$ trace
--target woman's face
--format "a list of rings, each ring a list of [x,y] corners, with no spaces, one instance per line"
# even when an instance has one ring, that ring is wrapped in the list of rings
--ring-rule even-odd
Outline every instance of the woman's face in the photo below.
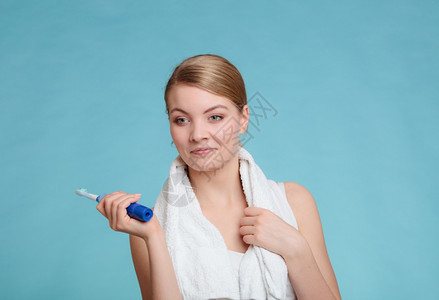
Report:
[[[168,98],[168,103],[170,127],[171,136],[178,151],[181,157],[189,167],[198,171],[211,171],[222,167],[234,157],[237,155],[239,144],[239,135],[245,132],[247,128],[249,114],[247,105],[244,107],[242,115],[230,99],[213,94],[199,88],[187,85],[176,85],[169,91]]]

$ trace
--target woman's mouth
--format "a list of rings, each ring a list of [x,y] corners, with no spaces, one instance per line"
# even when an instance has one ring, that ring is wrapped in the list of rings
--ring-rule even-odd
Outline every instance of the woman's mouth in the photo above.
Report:
[[[199,156],[204,156],[208,154],[214,150],[216,149],[213,148],[198,148],[190,152],[193,154]]]

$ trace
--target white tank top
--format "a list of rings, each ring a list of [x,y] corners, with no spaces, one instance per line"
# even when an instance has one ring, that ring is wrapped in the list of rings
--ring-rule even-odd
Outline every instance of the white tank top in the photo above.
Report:
[[[283,197],[279,199],[279,203],[276,203],[283,209],[279,211],[286,212],[280,217],[284,219],[288,218],[291,223],[297,228],[297,223],[292,210],[288,202],[285,191],[284,182],[275,182],[281,188]],[[239,268],[241,260],[245,253],[235,252],[237,251],[228,250],[229,255],[232,266],[234,272],[235,280],[239,281]],[[286,296],[285,300],[292,300],[296,299],[294,292],[290,289],[287,288]],[[293,220],[290,219],[292,215]]]

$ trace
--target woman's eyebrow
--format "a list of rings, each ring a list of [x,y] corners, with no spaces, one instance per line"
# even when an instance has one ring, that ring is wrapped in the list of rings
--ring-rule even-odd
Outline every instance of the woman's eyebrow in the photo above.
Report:
[[[225,106],[220,104],[218,105],[216,105],[209,108],[205,111],[204,110],[204,114],[209,112],[217,108],[223,108],[227,110],[229,109]],[[169,112],[171,113],[175,111],[179,111],[183,113],[187,114],[191,115],[190,114],[182,109],[177,107],[178,108],[174,108]]]

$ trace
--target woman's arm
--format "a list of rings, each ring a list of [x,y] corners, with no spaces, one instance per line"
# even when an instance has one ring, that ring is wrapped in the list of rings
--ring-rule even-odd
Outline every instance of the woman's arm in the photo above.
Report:
[[[142,238],[136,236],[130,235],[130,244],[131,252],[133,263],[139,284],[140,289],[142,297],[142,299],[152,299],[150,263],[149,260],[149,254],[147,246],[145,242]]]
[[[133,261],[138,278],[143,299],[183,299],[179,289],[171,259],[168,251],[164,232],[155,214],[148,222],[141,222],[129,217],[126,209],[130,204],[138,201],[140,194],[129,194],[119,191],[107,195],[101,200],[97,206],[98,211],[109,220],[109,225],[113,230],[123,232],[130,234],[130,241]]]
[[[179,289],[172,263],[167,247],[164,234],[161,234],[146,240],[136,236],[130,235],[130,244],[133,262],[139,283],[142,296],[142,299],[183,299]]]
[[[293,182],[285,182],[285,188],[288,201],[293,211],[297,221],[299,231],[304,238],[303,245],[304,247],[298,256],[296,250],[294,255],[284,257],[287,265],[290,280],[297,296],[299,300],[310,299],[341,299],[337,282],[327,251],[324,239],[322,225],[316,204],[312,195],[305,187]]]

